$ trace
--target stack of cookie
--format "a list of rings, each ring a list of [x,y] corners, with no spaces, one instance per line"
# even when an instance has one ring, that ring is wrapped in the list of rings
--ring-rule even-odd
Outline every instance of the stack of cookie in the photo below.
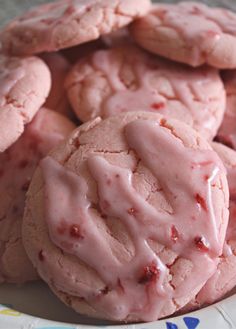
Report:
[[[22,283],[41,278],[60,299],[79,313],[98,318],[125,322],[152,321],[180,312],[185,312],[219,301],[236,286],[236,33],[236,14],[224,9],[210,8],[200,3],[184,2],[174,5],[159,4],[153,5],[148,0],[128,0],[61,0],[33,9],[9,23],[1,32],[0,79],[0,283]]]

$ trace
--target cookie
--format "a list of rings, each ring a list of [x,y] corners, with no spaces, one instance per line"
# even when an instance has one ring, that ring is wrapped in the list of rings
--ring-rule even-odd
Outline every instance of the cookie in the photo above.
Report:
[[[44,62],[40,59],[35,57],[23,58],[10,58],[0,54],[0,152],[4,151],[14,143],[20,136],[23,133],[25,124],[29,123],[44,102],[50,91],[51,82],[50,71]]]
[[[29,260],[22,245],[21,232],[21,228],[26,194],[31,178],[38,163],[48,152],[66,137],[75,127],[68,119],[59,114],[44,108],[42,108],[37,114],[31,123],[27,125],[23,134],[14,145],[4,152],[0,154],[0,282],[23,283],[38,278],[35,270]]]
[[[2,44],[3,51],[14,55],[26,55],[49,51],[53,51],[84,43],[93,40],[98,39],[100,35],[108,33],[127,25],[135,19],[146,14],[150,8],[151,0],[139,0],[139,6],[135,0],[72,0],[60,0],[52,3],[42,5],[32,9],[26,13],[9,23],[2,32],[0,40]]]
[[[200,3],[186,1],[175,4],[159,4],[155,5],[148,15],[134,22],[131,28],[131,32],[134,38],[139,45],[152,52],[170,59],[196,67],[206,63],[214,67],[222,69],[229,68],[236,68],[236,59],[235,55],[236,49],[236,14],[228,10],[221,8],[212,8]]]
[[[180,120],[192,126],[208,139],[213,139],[222,121],[225,108],[225,90],[217,70],[207,67],[193,69],[158,58],[134,46],[126,46],[95,52],[86,58],[82,59],[73,67],[66,80],[65,85],[71,105],[80,120],[84,122],[99,116],[103,118],[129,111],[150,111]]]
[[[221,74],[223,79],[226,92],[226,109],[223,120],[222,124],[219,129],[217,133],[217,141],[218,141],[236,150],[236,128],[235,124],[236,120],[236,70],[233,70],[229,71],[225,71]]]
[[[51,73],[52,83],[51,89],[49,94],[44,105],[45,107],[65,115],[66,116],[71,117],[71,110],[64,86],[65,79],[71,67],[68,61],[59,53],[45,53],[40,55],[40,56],[45,62],[49,68]]]
[[[184,311],[189,311],[204,306],[214,303],[220,300],[236,286],[236,152],[226,146],[219,143],[212,143],[213,148],[218,154],[222,160],[227,170],[227,176],[229,184],[230,199],[229,214],[229,224],[227,230],[223,251],[216,271],[212,277],[207,282],[191,303],[190,303],[185,307]]]
[[[212,150],[207,142],[188,126],[176,120],[166,120],[161,115],[144,112],[135,112],[112,117],[102,120],[98,118],[81,126],[73,132],[69,139],[49,156],[42,160],[33,178],[28,192],[23,225],[23,239],[28,255],[39,273],[61,300],[82,314],[100,318],[121,321],[151,321],[171,314],[191,300],[215,271],[223,246],[228,218],[228,189],[224,167],[216,153]]]

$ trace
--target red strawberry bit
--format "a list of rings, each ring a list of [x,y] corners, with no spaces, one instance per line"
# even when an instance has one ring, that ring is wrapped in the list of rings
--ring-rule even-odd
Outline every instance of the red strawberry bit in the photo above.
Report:
[[[38,254],[38,257],[40,261],[44,261],[45,257],[44,258],[43,250],[40,250]]]
[[[116,173],[115,178],[120,178],[120,176],[121,175],[117,174]]]
[[[151,264],[145,267],[144,267],[142,276],[139,278],[138,283],[141,284],[146,284],[151,283],[157,281],[157,280],[159,276],[159,271],[154,262],[151,263]]]
[[[100,291],[103,295],[107,295],[110,290],[108,286],[106,286],[101,290]]]
[[[138,212],[135,208],[131,207],[133,208],[129,208],[127,211],[128,214],[134,216],[136,216],[134,215]]]
[[[163,118],[160,120],[160,125],[161,127],[165,127],[167,123],[167,120]]]
[[[195,196],[195,198],[197,202],[203,210],[207,211],[207,207],[205,199],[197,193]]]
[[[18,163],[18,168],[22,169],[26,168],[29,163],[28,160],[23,160]]]
[[[77,225],[75,224],[70,227],[70,231],[68,232],[70,232],[70,236],[74,238],[81,239],[83,239],[83,236],[81,234],[80,227]]]
[[[160,102],[158,103],[153,103],[151,106],[152,109],[157,110],[163,109],[165,107],[165,103],[164,102]]]
[[[179,233],[175,226],[176,225],[172,225],[171,230],[171,239],[175,244],[179,238]]]
[[[207,181],[208,181],[210,177],[208,176],[210,175],[204,175],[204,180]]]
[[[1,168],[0,171],[0,179],[4,174],[4,172]]]
[[[202,237],[196,237],[194,240],[194,242],[198,250],[202,252],[208,252],[209,250],[208,246],[207,246],[204,238]]]

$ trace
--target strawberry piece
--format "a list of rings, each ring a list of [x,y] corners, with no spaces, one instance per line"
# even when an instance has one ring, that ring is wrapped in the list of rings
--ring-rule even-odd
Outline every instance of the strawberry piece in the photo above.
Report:
[[[207,211],[207,207],[205,199],[197,193],[195,196],[195,198],[197,202],[203,210]]]
[[[149,265],[144,267],[142,276],[139,278],[138,283],[141,284],[146,284],[157,281],[157,280],[159,276],[159,270],[154,262],[153,262]]]
[[[207,246],[204,238],[202,237],[196,237],[194,240],[194,242],[198,250],[204,252],[208,252],[209,250],[208,246]]]

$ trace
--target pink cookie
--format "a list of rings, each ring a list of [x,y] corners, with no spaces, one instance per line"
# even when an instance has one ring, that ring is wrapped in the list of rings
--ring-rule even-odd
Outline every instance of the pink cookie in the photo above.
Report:
[[[223,164],[207,142],[190,127],[176,120],[166,120],[161,115],[144,112],[128,113],[101,121],[100,117],[79,127],[65,143],[43,160],[35,174],[29,189],[23,225],[23,241],[28,254],[41,277],[45,280],[60,299],[80,313],[95,317],[120,321],[151,321],[171,314],[191,300],[215,271],[222,251],[228,219],[228,187]]]
[[[30,122],[45,100],[50,90],[51,81],[49,69],[48,68],[41,59],[35,57],[25,58],[9,58],[0,54],[0,152],[4,151],[16,141],[24,131],[24,125]]]
[[[232,148],[236,150],[236,70],[231,70],[233,71],[226,71],[222,73],[222,75],[225,87],[226,93],[226,100],[227,98],[226,107],[226,112],[225,112],[222,124],[217,134],[217,140],[224,144],[225,144]]]
[[[226,238],[222,255],[215,274],[209,279],[205,285],[197,295],[194,300],[185,307],[183,311],[187,311],[216,302],[222,298],[236,286],[236,152],[221,144],[217,143],[213,143],[212,145],[214,149],[218,154],[222,160],[227,170],[230,194],[230,205],[229,210],[230,214],[229,219],[229,224],[227,229]]]
[[[78,62],[71,71],[68,76],[65,84],[72,107],[79,118],[83,121],[87,121],[98,116],[103,118],[128,111],[148,111],[155,112],[178,119],[191,125],[208,139],[213,139],[222,121],[225,108],[225,90],[217,70],[207,67],[193,69],[155,57],[134,46],[125,46],[108,50],[98,51]]]
[[[136,0],[60,0],[52,3],[39,6],[31,10],[9,23],[2,32],[1,39],[3,51],[14,55],[25,54],[33,54],[48,51],[53,51],[77,45],[88,41],[97,39],[100,35],[108,33],[127,25],[135,19],[146,14],[150,8],[151,3],[150,0],[139,0],[138,7]]]
[[[132,35],[139,45],[152,52],[170,59],[188,64],[195,67],[206,63],[218,68],[236,68],[236,14],[228,10],[220,8],[211,8],[203,4],[191,2],[181,2],[177,4],[161,4],[155,5],[150,13],[146,16],[134,22],[131,28]]]
[[[69,117],[72,115],[71,110],[64,86],[65,79],[71,67],[68,61],[59,53],[46,53],[39,55],[45,62],[48,66],[50,70],[52,79],[52,85],[51,90],[45,103],[44,106],[50,109],[65,115]]]
[[[21,233],[21,228],[26,192],[35,168],[42,157],[46,156],[48,152],[67,136],[75,127],[68,119],[52,111],[45,109],[41,109],[31,123],[27,125],[24,133],[15,144],[11,146],[8,150],[0,154],[0,250],[0,282],[21,283],[38,278],[36,272],[27,257],[22,244]]]

